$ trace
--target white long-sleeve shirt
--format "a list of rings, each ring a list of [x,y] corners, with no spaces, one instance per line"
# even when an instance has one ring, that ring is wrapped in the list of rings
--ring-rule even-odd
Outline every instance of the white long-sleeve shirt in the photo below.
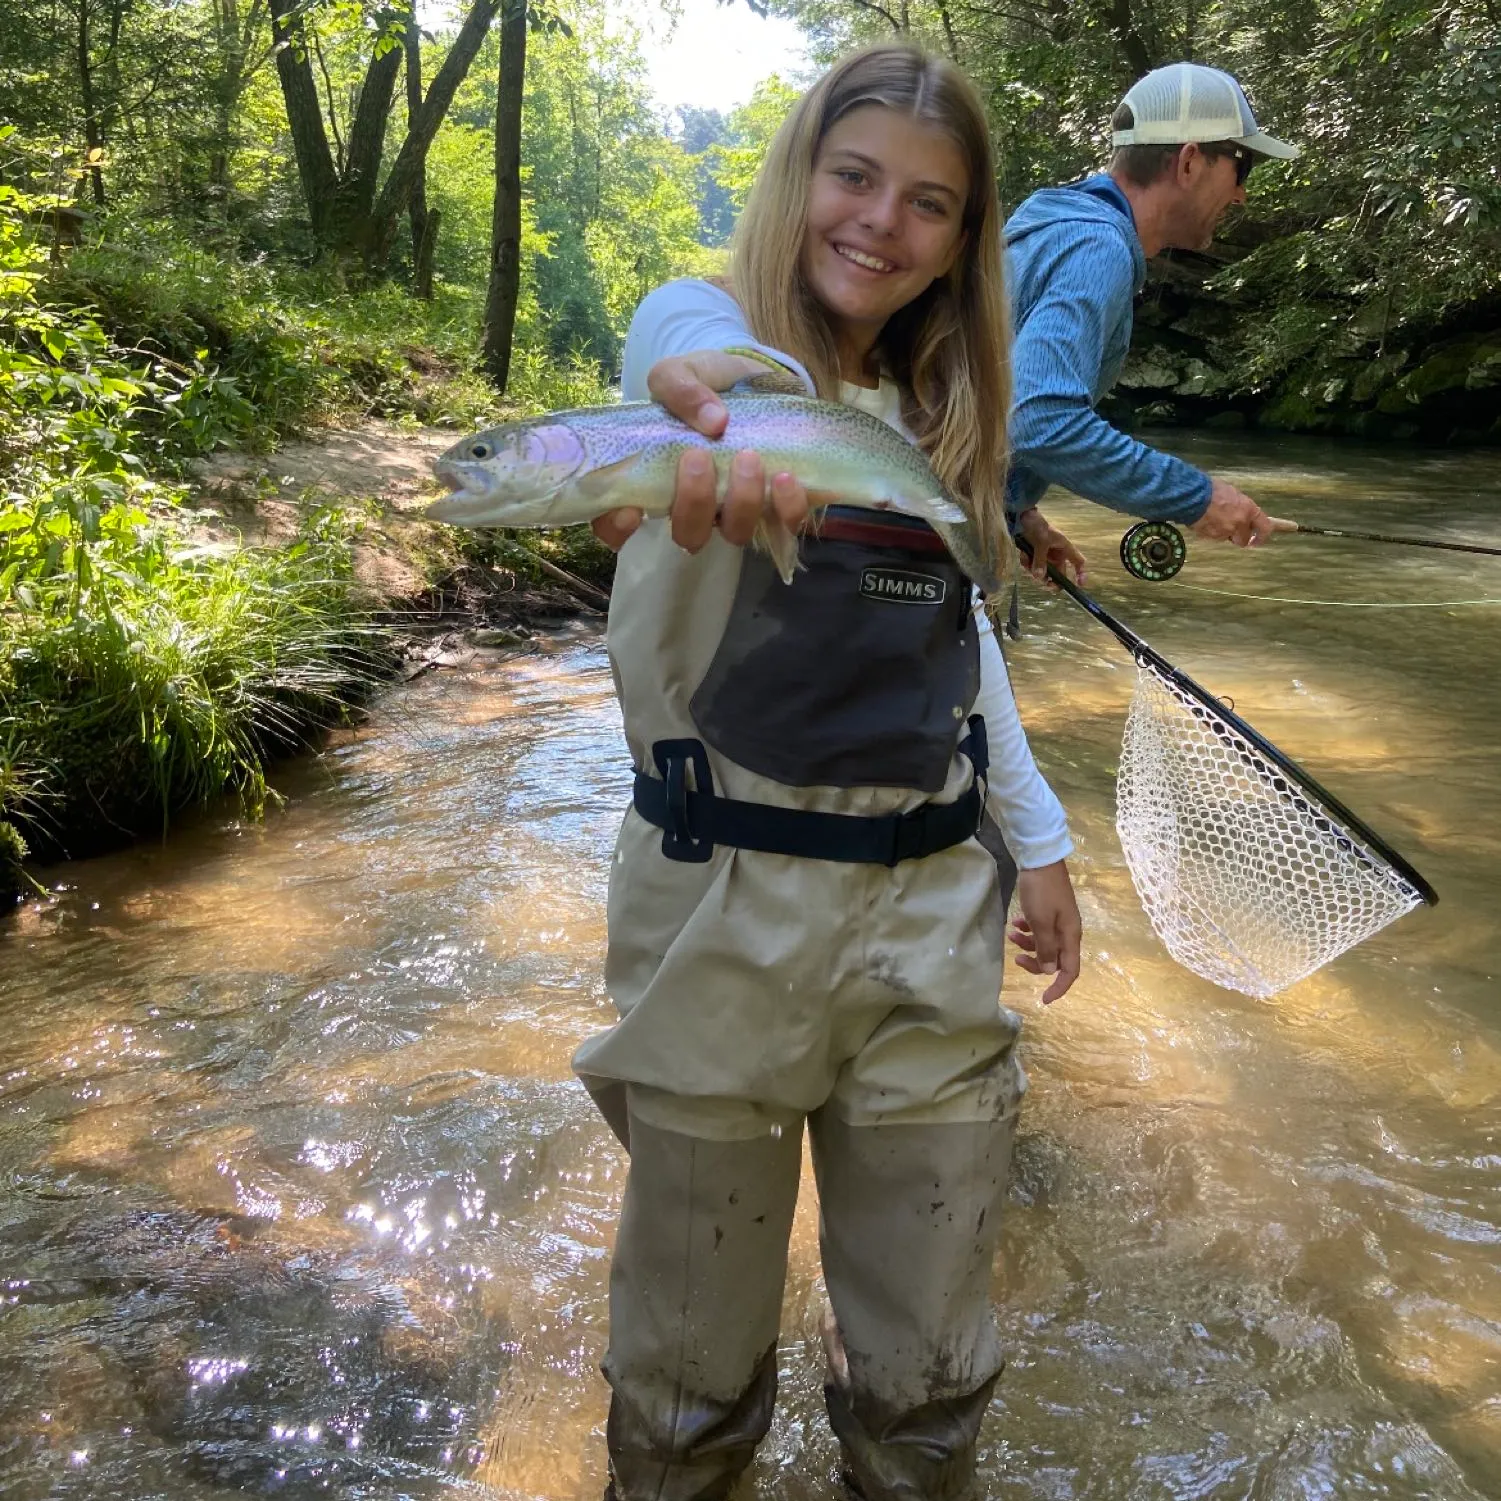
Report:
[[[985,719],[990,760],[986,800],[1020,869],[1036,868],[1064,858],[1074,849],[1062,807],[1037,768],[1025,736],[1003,656],[987,615],[977,608],[976,617],[980,665],[980,685],[975,708]],[[730,295],[707,281],[683,280],[664,285],[645,298],[636,311],[626,340],[622,376],[623,395],[629,400],[648,399],[647,376],[654,363],[669,356],[730,347],[757,349],[800,377],[812,393],[813,383],[798,361],[753,339],[742,311]],[[873,414],[910,438],[901,421],[899,387],[885,378],[877,390],[842,383],[841,399]]]

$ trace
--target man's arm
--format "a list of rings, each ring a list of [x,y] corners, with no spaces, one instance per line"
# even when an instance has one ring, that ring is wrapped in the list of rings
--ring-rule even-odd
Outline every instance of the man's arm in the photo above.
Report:
[[[1134,286],[1130,251],[1107,229],[1061,248],[1048,274],[1044,293],[1031,311],[1013,349],[1014,402],[1010,435],[1014,460],[1048,480],[1098,503],[1135,515],[1191,525],[1203,516],[1210,502],[1211,478],[1178,458],[1159,452],[1113,427],[1094,411],[1092,392],[1110,335],[1129,319]]]

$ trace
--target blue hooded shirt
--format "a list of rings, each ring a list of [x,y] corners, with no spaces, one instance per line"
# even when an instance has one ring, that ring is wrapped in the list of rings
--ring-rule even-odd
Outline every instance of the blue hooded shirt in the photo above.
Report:
[[[1013,349],[1012,467],[1008,481],[1007,506],[1013,516],[1036,504],[1050,484],[1058,484],[1086,498],[1137,516],[1191,525],[1207,510],[1211,477],[1179,459],[1153,449],[1111,426],[1093,408],[1118,378],[1131,339],[1133,298],[1145,282],[1146,262],[1129,201],[1114,180],[1103,173],[1069,186],[1039,190],[1028,197],[1004,225],[1015,334]]]

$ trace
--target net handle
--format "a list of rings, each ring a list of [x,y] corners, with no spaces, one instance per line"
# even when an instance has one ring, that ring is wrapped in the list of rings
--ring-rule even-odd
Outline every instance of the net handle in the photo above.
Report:
[[[1175,685],[1225,721],[1261,754],[1305,790],[1402,876],[1416,890],[1427,905],[1435,905],[1440,898],[1429,882],[1402,856],[1311,775],[1211,693],[1179,669],[1070,580],[1056,566],[1048,564],[1048,579],[1121,641],[1138,661],[1146,661]],[[1031,549],[1024,538],[1016,538],[1018,548],[1031,557]]]

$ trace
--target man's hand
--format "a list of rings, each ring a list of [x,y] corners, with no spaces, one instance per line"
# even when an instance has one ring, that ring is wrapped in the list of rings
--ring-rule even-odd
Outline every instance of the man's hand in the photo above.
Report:
[[[1017,889],[1021,914],[1012,920],[1007,937],[1022,951],[1015,962],[1030,974],[1056,976],[1041,998],[1046,1005],[1066,994],[1080,973],[1082,923],[1065,861],[1059,861],[1049,865],[1019,871]]]
[[[1242,547],[1260,545],[1276,532],[1296,530],[1296,523],[1270,517],[1250,497],[1233,485],[1213,477],[1208,509],[1190,528],[1198,536],[1206,540],[1229,540]]]
[[[1086,562],[1081,552],[1068,538],[1049,523],[1038,508],[1034,506],[1021,513],[1017,520],[1017,529],[1032,548],[1030,560],[1022,552],[1022,562],[1034,578],[1041,582],[1047,582],[1047,568],[1050,563],[1067,575],[1071,573],[1075,582],[1083,586],[1086,579]]]
[[[691,448],[680,459],[670,521],[673,540],[688,552],[698,552],[707,542],[717,526],[727,540],[742,546],[751,540],[762,517],[768,496],[767,478],[760,457],[749,449],[736,454],[722,505],[719,500],[717,474],[710,454]],[[767,366],[757,359],[713,349],[659,360],[648,373],[649,396],[673,415],[709,438],[723,436],[728,422],[728,410],[717,394],[748,378],[768,376]],[[771,476],[768,495],[776,516],[791,531],[796,531],[808,513],[806,490],[788,473]],[[591,523],[596,537],[617,551],[642,522],[640,509],[626,507],[608,513]]]

